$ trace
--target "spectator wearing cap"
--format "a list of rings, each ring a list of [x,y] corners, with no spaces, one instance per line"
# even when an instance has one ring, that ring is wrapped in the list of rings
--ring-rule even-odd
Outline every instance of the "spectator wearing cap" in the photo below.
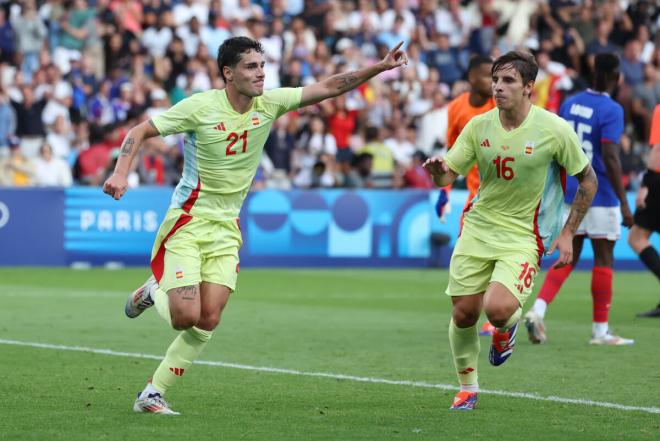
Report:
[[[21,141],[18,137],[12,136],[8,140],[9,150],[9,156],[0,162],[0,185],[15,187],[23,187],[33,185],[34,169],[34,165],[31,160],[23,155],[20,147]]]
[[[39,150],[39,156],[34,159],[34,174],[33,185],[39,186],[56,187],[68,187],[72,185],[72,176],[71,171],[66,161],[53,155],[52,147],[48,143],[44,143]]]

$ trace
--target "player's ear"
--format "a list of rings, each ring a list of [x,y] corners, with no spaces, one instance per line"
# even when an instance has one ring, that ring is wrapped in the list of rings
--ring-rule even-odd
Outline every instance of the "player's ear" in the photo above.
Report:
[[[532,93],[533,93],[535,81],[531,80],[526,84],[525,89],[525,91],[530,98],[531,98]]]
[[[229,66],[225,65],[224,67],[223,65],[223,73],[227,83],[233,80],[233,72],[231,68]]]

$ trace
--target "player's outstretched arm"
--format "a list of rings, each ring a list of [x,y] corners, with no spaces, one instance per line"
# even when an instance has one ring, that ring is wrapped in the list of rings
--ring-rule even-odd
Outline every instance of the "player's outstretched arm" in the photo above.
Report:
[[[610,182],[620,202],[620,207],[622,215],[623,224],[627,227],[631,228],[634,222],[633,215],[628,203],[622,180],[622,168],[620,160],[619,151],[620,150],[618,145],[610,142],[603,142],[601,146],[602,153],[607,175]]]
[[[572,263],[573,252],[572,245],[573,238],[578,228],[591,204],[598,187],[598,181],[595,173],[590,163],[583,171],[576,175],[579,182],[579,186],[574,199],[571,205],[569,216],[558,238],[554,241],[549,250],[549,254],[553,252],[556,247],[559,251],[560,255],[557,261],[553,264],[553,268],[559,268]]]
[[[127,178],[133,158],[136,156],[144,140],[159,135],[159,133],[152,121],[150,119],[131,128],[124,138],[114,172],[106,181],[103,186],[103,192],[111,196],[116,200],[120,199],[126,191],[128,186]]]
[[[426,160],[422,167],[428,170],[435,184],[439,187],[443,187],[453,183],[458,175],[454,171],[449,168],[443,158],[437,157],[433,157]]]
[[[373,65],[354,71],[334,75],[317,83],[306,86],[302,89],[301,107],[318,103],[326,99],[340,95],[357,87],[382,72],[399,67],[408,63],[406,52],[400,49],[404,42],[402,40],[399,44],[390,50],[383,60]]]

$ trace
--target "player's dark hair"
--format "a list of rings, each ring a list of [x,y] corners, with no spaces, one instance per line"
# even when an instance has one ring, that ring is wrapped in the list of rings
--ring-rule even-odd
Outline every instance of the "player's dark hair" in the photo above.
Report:
[[[475,55],[470,58],[467,70],[468,74],[475,69],[476,69],[485,64],[492,64],[493,60],[489,57],[484,55],[480,55],[478,54],[476,55]]]
[[[600,53],[595,56],[593,85],[595,90],[602,92],[607,91],[612,85],[618,81],[619,75],[619,69],[620,63],[617,55],[613,53]]]
[[[253,50],[263,55],[264,50],[261,44],[257,41],[244,36],[228,38],[221,44],[218,50],[217,63],[221,77],[226,81],[223,71],[223,67],[228,66],[233,69],[240,61],[243,54]]]
[[[538,66],[533,56],[528,53],[520,51],[511,51],[499,57],[493,62],[492,73],[493,74],[509,66],[510,66],[522,76],[523,85],[527,85],[531,81],[535,81],[538,71]]]

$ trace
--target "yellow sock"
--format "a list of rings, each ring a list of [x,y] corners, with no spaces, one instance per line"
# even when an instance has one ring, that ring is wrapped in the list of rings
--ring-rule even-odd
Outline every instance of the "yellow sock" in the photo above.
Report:
[[[472,385],[478,382],[477,366],[480,349],[480,344],[478,334],[478,324],[468,328],[458,328],[452,318],[449,328],[449,340],[459,381],[461,385]]]
[[[522,309],[520,306],[512,315],[507,322],[504,327],[498,329],[499,332],[504,332],[511,328],[516,322],[518,322],[522,314]]]
[[[168,349],[165,357],[155,372],[152,379],[153,386],[158,390],[164,394],[174,383],[188,371],[192,363],[199,355],[212,336],[212,331],[207,331],[194,327],[188,329],[180,332]]]
[[[170,326],[172,325],[171,319],[171,315],[169,305],[169,299],[167,293],[158,287],[154,294],[154,301],[156,309],[160,316],[167,321]]]

